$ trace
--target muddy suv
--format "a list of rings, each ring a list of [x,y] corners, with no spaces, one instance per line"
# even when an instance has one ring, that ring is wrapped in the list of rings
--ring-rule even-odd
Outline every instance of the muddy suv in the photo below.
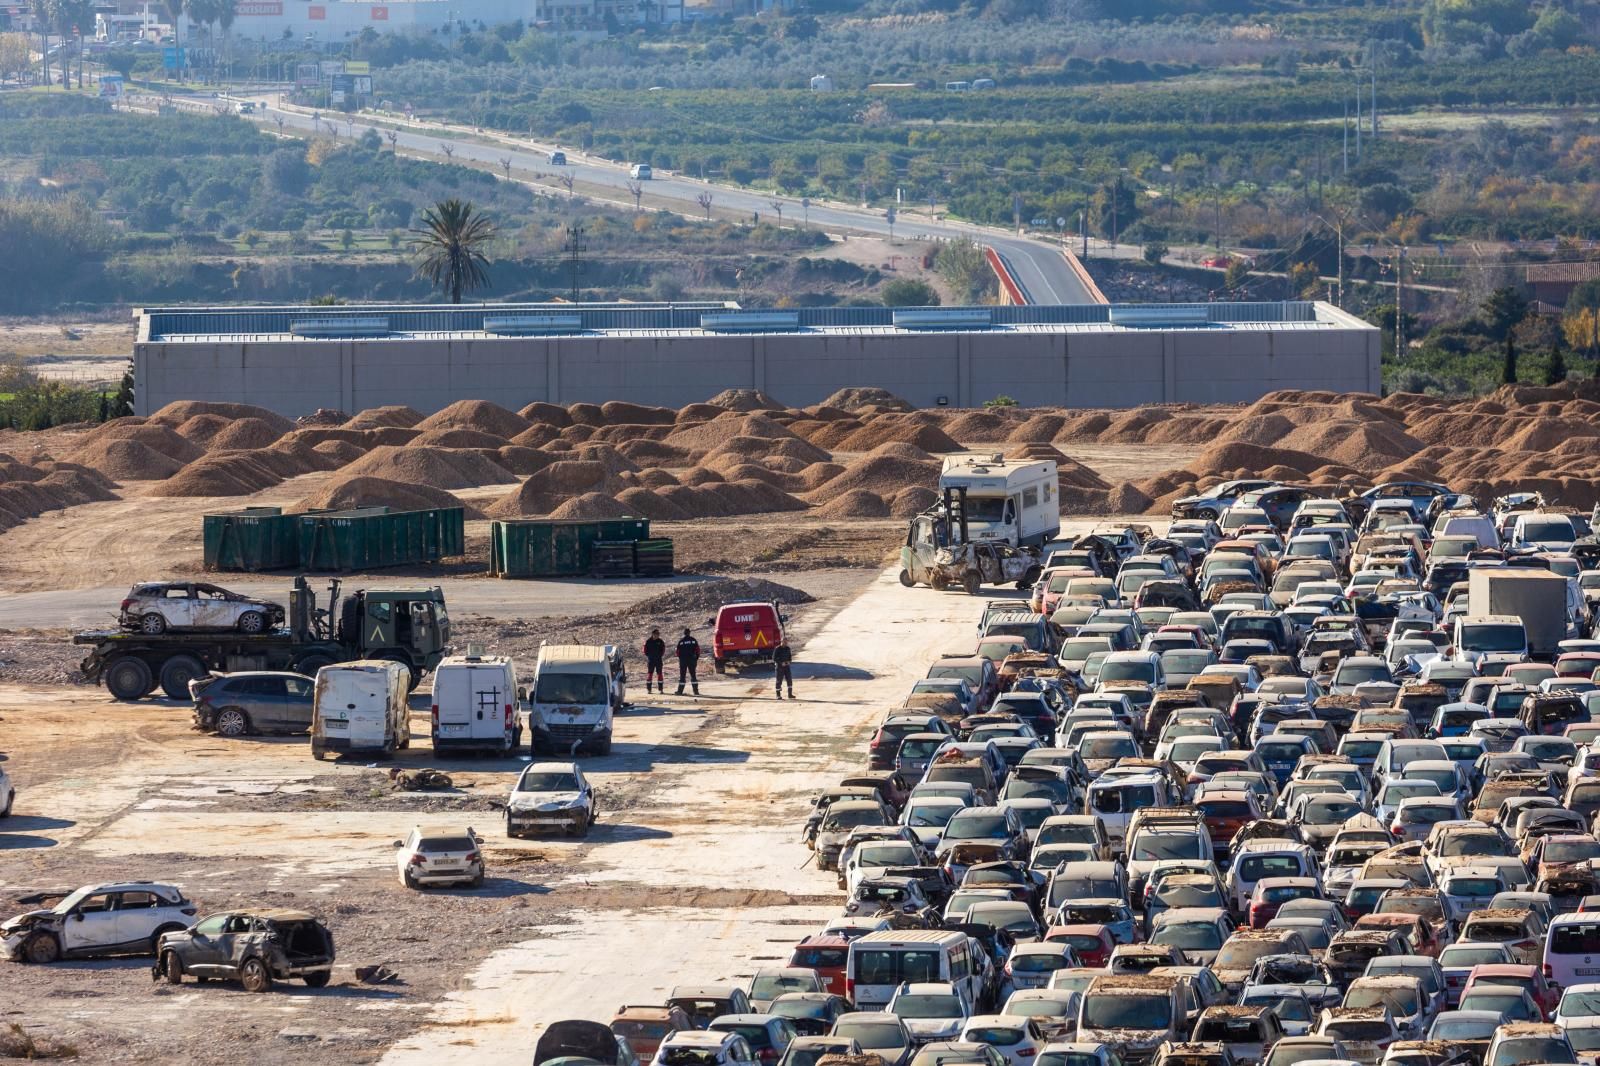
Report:
[[[157,960],[151,975],[176,986],[187,973],[201,979],[212,978],[238,980],[247,992],[268,992],[274,983],[300,977],[309,987],[319,988],[328,984],[335,955],[332,935],[314,916],[303,911],[275,910],[225,912],[210,916],[191,927],[162,936],[157,944]]]
[[[0,923],[0,952],[11,958],[38,963],[49,963],[64,958],[153,953],[160,935],[187,927],[198,911],[176,886],[156,883],[113,883],[87,886],[65,896],[53,907],[25,912]]]

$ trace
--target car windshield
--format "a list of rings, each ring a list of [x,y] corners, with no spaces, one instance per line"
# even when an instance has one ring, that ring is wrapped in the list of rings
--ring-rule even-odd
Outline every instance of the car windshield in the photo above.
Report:
[[[476,850],[476,843],[468,837],[425,837],[418,840],[416,851],[426,854],[462,852],[468,852]]]
[[[1459,877],[1445,881],[1444,888],[1446,894],[1452,896],[1475,898],[1490,898],[1503,889],[1498,878],[1468,877]]]
[[[1600,841],[1592,839],[1574,841],[1553,841],[1545,845],[1541,853],[1542,861],[1553,863],[1566,863],[1577,862],[1600,857]]]
[[[1236,863],[1237,876],[1240,881],[1253,882],[1267,878],[1301,876],[1303,872],[1298,857],[1291,855],[1247,855]]]
[[[1351,798],[1337,796],[1318,796],[1306,801],[1302,809],[1302,820],[1313,825],[1341,824],[1362,811],[1361,805]]]
[[[1385,1022],[1354,1020],[1336,1020],[1328,1023],[1322,1029],[1323,1035],[1331,1036],[1341,1040],[1359,1043],[1381,1041],[1393,1035],[1390,1026]]]
[[[574,792],[579,790],[576,777],[573,773],[559,772],[527,772],[518,782],[517,791],[526,792]]]
[[[992,1025],[969,1028],[963,1035],[963,1040],[1004,1047],[1022,1043],[1026,1036],[1026,1030],[1012,1026]]]
[[[1142,661],[1108,661],[1102,666],[1099,678],[1100,683],[1116,681],[1131,681],[1147,683],[1154,683],[1154,668],[1150,663]]]
[[[1449,968],[1467,968],[1475,965],[1507,962],[1504,950],[1496,946],[1462,945],[1453,945],[1444,949],[1440,954],[1439,959],[1441,966]]]
[[[1005,816],[981,812],[963,811],[949,819],[946,829],[945,839],[999,839],[1008,835]]]
[[[1404,1017],[1416,1013],[1419,1007],[1416,988],[1400,987],[1358,987],[1349,988],[1342,1005],[1352,1008],[1388,1007],[1395,1016]]]
[[[855,861],[858,866],[868,867],[914,866],[919,864],[919,856],[917,851],[911,844],[900,842],[860,846],[855,853]]]
[[[963,1017],[964,1013],[961,1001],[956,995],[930,994],[900,996],[895,1000],[893,1012],[899,1017],[909,1019],[945,1019]]]
[[[662,1050],[661,1057],[663,1066],[718,1066],[719,1056],[718,1049],[694,1047],[669,1047]]]
[[[1462,1010],[1482,1010],[1493,1011],[1504,1015],[1523,1005],[1523,994],[1492,989],[1469,991],[1463,994],[1458,1008]]]
[[[1181,884],[1165,886],[1153,894],[1154,898],[1160,901],[1163,906],[1172,908],[1221,906],[1221,894],[1215,885],[1199,885]]]
[[[1222,947],[1214,962],[1218,968],[1239,969],[1248,969],[1257,959],[1269,955],[1284,953],[1285,949],[1282,943],[1274,939],[1244,939],[1230,938]]]
[[[1105,760],[1138,757],[1140,753],[1137,744],[1133,738],[1125,734],[1089,734],[1080,745],[1079,754],[1086,759]]]
[[[1214,922],[1196,922],[1167,923],[1161,926],[1153,933],[1150,943],[1175,946],[1181,949],[1208,951],[1218,950],[1223,942],[1221,931]]]
[[[1461,643],[1463,647],[1474,651],[1491,652],[1521,652],[1526,646],[1526,631],[1522,625],[1483,624],[1479,625],[1463,625]]]
[[[1195,833],[1152,833],[1139,833],[1130,855],[1133,860],[1146,860],[1199,859],[1202,855],[1202,841],[1207,838]]]
[[[600,674],[590,673],[563,673],[541,672],[536,683],[535,702],[542,704],[600,704],[609,702],[610,696],[608,678]]]
[[[1162,994],[1112,993],[1089,994],[1084,1001],[1080,1028],[1087,1029],[1129,1029],[1158,1030],[1167,1029],[1171,1021],[1171,997],[1164,992]]]
[[[1481,1040],[1491,1037],[1498,1026],[1498,1019],[1458,1018],[1440,1017],[1430,1031],[1430,1038],[1438,1040]]]
[[[865,808],[840,810],[836,807],[831,807],[822,827],[826,830],[835,831],[865,826],[883,825],[884,821],[881,810],[873,808]]]
[[[846,1020],[836,1022],[830,1035],[844,1039],[854,1039],[864,1050],[887,1049],[897,1049],[907,1046],[904,1029],[900,1024],[873,1020]]]
[[[1378,798],[1378,804],[1398,806],[1401,801],[1407,798],[1437,796],[1441,794],[1439,786],[1431,781],[1409,779],[1388,783],[1381,791]]]
[[[946,825],[957,811],[961,810],[960,806],[952,804],[935,804],[929,803],[912,805],[907,811],[905,824],[912,827],[940,828]]]
[[[1586,989],[1584,990],[1569,990],[1562,997],[1559,1007],[1559,1013],[1565,1017],[1600,1015],[1600,989]]]
[[[1058,657],[1063,660],[1082,660],[1094,652],[1108,650],[1108,640],[1104,637],[1070,638],[1063,645]]]

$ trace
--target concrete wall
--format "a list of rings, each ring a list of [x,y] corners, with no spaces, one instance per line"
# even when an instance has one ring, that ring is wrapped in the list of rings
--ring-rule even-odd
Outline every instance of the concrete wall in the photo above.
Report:
[[[1377,393],[1380,383],[1378,331],[1353,321],[1276,329],[1126,330],[914,334],[823,332],[801,335],[601,335],[573,337],[428,340],[398,339],[138,342],[134,348],[138,412],[147,414],[174,400],[246,401],[293,417],[325,406],[352,412],[382,404],[406,404],[428,413],[462,398],[485,398],[513,409],[538,399],[561,403],[619,400],[670,406],[697,402],[729,387],[757,387],[791,405],[812,404],[845,386],[881,386],[919,406],[975,406],[1003,394],[1025,405],[1124,407],[1157,402],[1248,402],[1272,390],[1288,388]]]

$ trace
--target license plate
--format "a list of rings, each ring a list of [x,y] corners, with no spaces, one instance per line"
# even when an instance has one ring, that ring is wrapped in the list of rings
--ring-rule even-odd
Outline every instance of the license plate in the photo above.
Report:
[[[468,727],[463,724],[459,724],[453,725],[447,724],[441,726],[441,734],[446,735],[459,735],[465,733]]]
[[[1600,975],[1600,968],[1576,968],[1575,973],[1580,976],[1591,976]]]

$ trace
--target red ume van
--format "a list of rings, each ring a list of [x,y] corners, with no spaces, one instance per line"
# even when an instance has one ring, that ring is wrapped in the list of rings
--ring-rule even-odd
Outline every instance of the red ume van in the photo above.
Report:
[[[785,617],[774,602],[747,602],[722,605],[714,621],[713,644],[714,667],[717,673],[725,673],[729,667],[754,662],[770,662],[773,648],[781,641]]]

